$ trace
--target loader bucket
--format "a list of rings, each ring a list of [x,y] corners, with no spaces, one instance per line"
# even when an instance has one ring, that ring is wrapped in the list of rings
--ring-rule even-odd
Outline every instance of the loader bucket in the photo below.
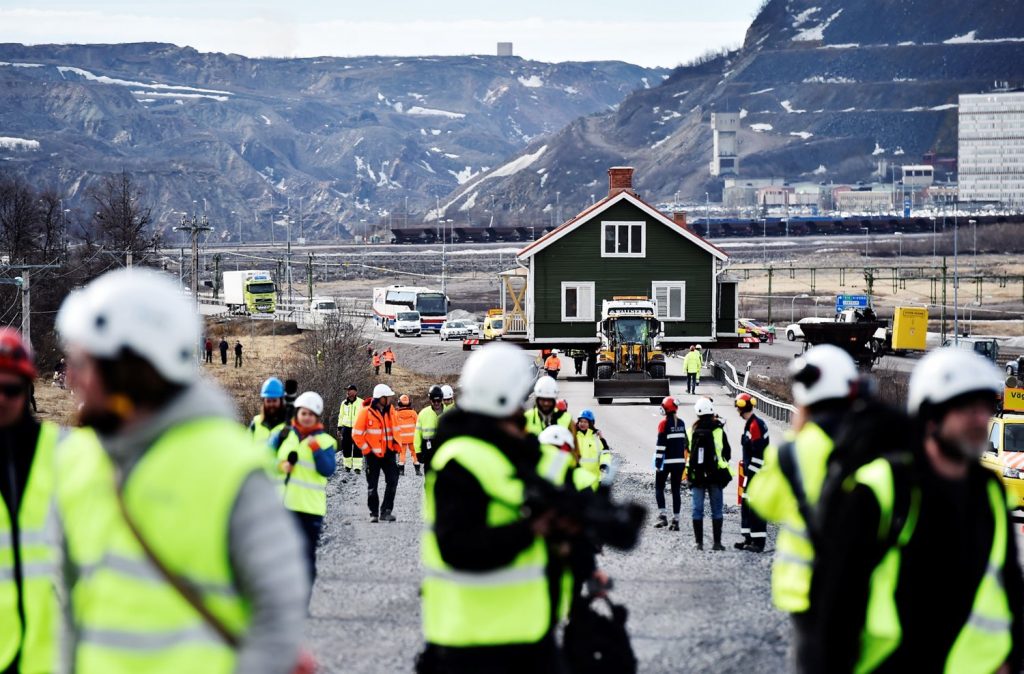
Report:
[[[633,379],[613,378],[611,379],[594,379],[594,396],[600,404],[609,404],[613,398],[646,398],[652,401],[659,402],[670,394],[669,379],[637,378]]]

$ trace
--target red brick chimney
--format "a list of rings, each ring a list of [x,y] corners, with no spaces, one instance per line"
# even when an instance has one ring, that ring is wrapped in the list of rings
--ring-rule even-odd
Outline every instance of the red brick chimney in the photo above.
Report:
[[[684,211],[674,211],[672,214],[672,219],[674,223],[678,225],[687,230],[692,229],[688,226],[687,219],[687,213]]]
[[[613,167],[608,169],[609,183],[609,197],[615,196],[621,192],[625,191],[635,196],[636,195],[632,185],[632,179],[634,170],[633,167]]]

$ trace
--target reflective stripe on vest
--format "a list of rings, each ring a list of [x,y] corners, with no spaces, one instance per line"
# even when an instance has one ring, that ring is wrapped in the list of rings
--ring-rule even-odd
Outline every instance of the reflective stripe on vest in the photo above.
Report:
[[[43,422],[40,427],[34,455],[18,512],[19,542],[22,577],[22,595],[25,618],[24,629],[18,615],[18,592],[14,572],[14,544],[11,518],[4,500],[0,498],[0,669],[5,668],[20,651],[19,672],[38,674],[53,672],[57,669],[57,636],[59,609],[53,582],[57,571],[57,548],[56,519],[52,509],[55,451],[60,429],[52,423]]]
[[[340,404],[338,426],[350,428],[354,426],[359,407],[361,403],[361,399],[357,398],[350,403],[346,400]]]
[[[58,505],[67,541],[69,560],[77,572],[71,598],[76,631],[81,635],[75,654],[75,674],[204,672],[214,674],[230,674],[236,670],[236,655],[150,563],[122,518],[116,495],[115,468],[92,430],[76,430],[58,449],[59,464],[75,466],[73,471],[62,471],[57,482]],[[250,604],[236,592],[228,551],[228,530],[231,513],[243,482],[253,473],[267,470],[268,454],[256,448],[245,429],[226,419],[196,419],[167,431],[136,463],[123,488],[125,504],[140,530],[166,567],[197,589],[209,610],[237,635],[244,635],[250,620]]]
[[[581,467],[590,473],[595,478],[599,478],[601,473],[600,468],[601,455],[603,447],[600,437],[591,429],[585,431],[578,431],[576,435],[580,454],[580,461]]]
[[[328,479],[318,473],[310,444],[314,439],[322,450],[332,452],[336,450],[336,441],[330,434],[323,432],[313,434],[300,441],[297,433],[293,430],[279,448],[277,456],[279,462],[286,461],[290,452],[296,452],[298,459],[287,481],[283,486],[283,501],[286,508],[292,511],[322,516],[326,515],[327,503],[326,490]]]
[[[525,412],[526,424],[526,431],[536,436],[551,424],[546,423],[541,417],[539,409],[535,406]],[[551,413],[552,418],[557,417],[554,423],[562,426],[567,429],[571,429],[572,423],[572,417],[566,412],[559,414],[556,410]]]
[[[538,537],[507,566],[485,572],[471,572],[454,569],[443,561],[432,529],[435,521],[435,487],[437,474],[452,460],[471,473],[491,500],[487,509],[487,525],[496,527],[516,522],[521,518],[519,510],[524,500],[524,484],[516,475],[515,467],[496,447],[478,439],[463,436],[450,440],[440,447],[432,462],[435,471],[427,473],[423,513],[427,529],[423,534],[421,552],[425,575],[422,587],[422,618],[424,635],[428,643],[451,647],[461,647],[535,643],[547,634],[551,625],[551,602],[545,570],[548,560],[544,539]]]

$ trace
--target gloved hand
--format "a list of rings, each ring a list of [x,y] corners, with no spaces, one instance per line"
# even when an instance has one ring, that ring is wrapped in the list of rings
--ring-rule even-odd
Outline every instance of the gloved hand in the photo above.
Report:
[[[308,446],[312,452],[316,452],[322,449],[315,438],[309,440]]]

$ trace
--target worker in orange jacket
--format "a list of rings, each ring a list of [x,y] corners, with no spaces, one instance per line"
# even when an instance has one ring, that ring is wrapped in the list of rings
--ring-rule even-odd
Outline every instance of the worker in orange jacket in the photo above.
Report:
[[[557,379],[558,374],[561,368],[561,362],[558,356],[558,352],[556,350],[552,350],[550,355],[546,359],[544,363],[544,368],[553,379]]]
[[[395,438],[400,447],[398,464],[400,468],[399,474],[404,475],[407,454],[412,456],[415,474],[421,475],[419,459],[414,447],[414,443],[418,414],[412,407],[410,396],[404,393],[399,398],[395,413],[397,420]]]
[[[393,352],[390,347],[387,347],[382,355],[383,360],[385,369],[385,374],[390,375],[392,371],[392,366],[396,360],[395,354]]]
[[[372,354],[372,367],[374,368],[374,372],[375,376],[379,376],[380,372],[381,360],[380,354],[375,350]]]
[[[384,521],[391,522],[395,521],[392,511],[398,480],[398,466],[394,457],[400,448],[394,437],[398,422],[395,410],[389,402],[395,393],[385,384],[379,384],[374,387],[372,398],[358,413],[352,434],[353,440],[360,449],[364,458],[364,465],[368,488],[368,505],[372,522]],[[380,502],[377,489],[381,472],[385,478],[385,492],[383,502]]]

